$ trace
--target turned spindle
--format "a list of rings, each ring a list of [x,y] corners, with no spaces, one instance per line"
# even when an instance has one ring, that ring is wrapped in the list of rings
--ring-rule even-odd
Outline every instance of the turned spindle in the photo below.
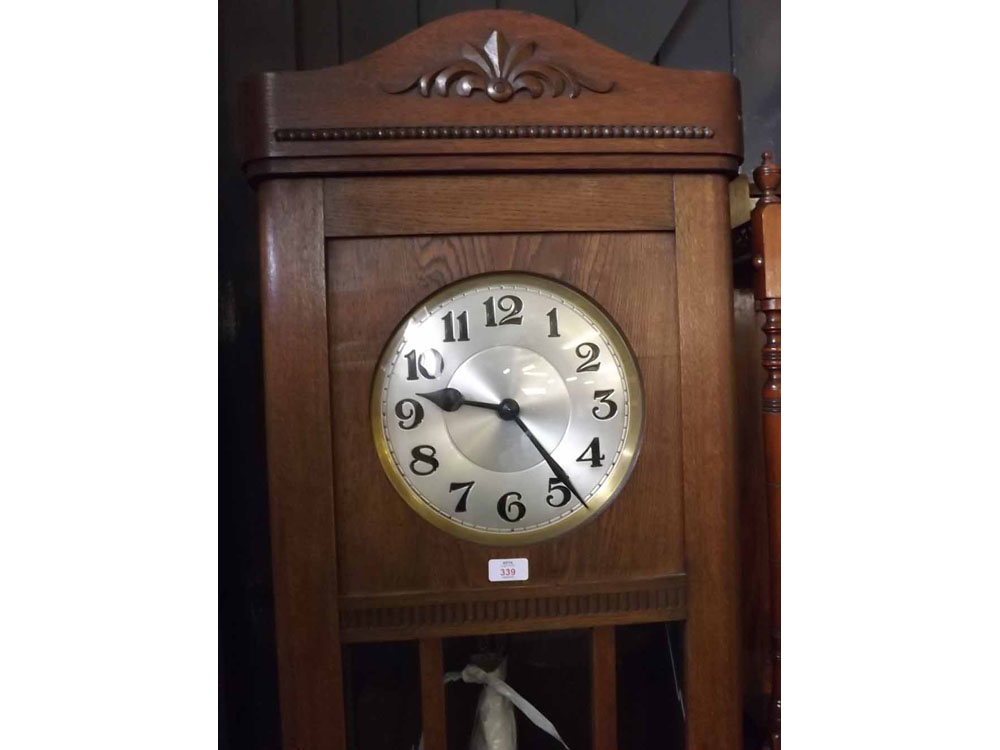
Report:
[[[771,750],[780,750],[780,642],[781,605],[780,568],[780,491],[781,348],[780,231],[780,168],[773,163],[772,154],[768,151],[762,155],[762,163],[752,173],[761,195],[751,217],[756,308],[764,314],[762,329],[766,337],[762,350],[762,365],[767,375],[762,391],[762,415],[768,509],[772,639],[772,674],[766,745]]]

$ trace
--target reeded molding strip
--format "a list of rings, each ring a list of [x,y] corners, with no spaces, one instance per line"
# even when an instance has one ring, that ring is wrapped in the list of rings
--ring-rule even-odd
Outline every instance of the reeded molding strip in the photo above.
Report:
[[[557,627],[568,627],[565,618],[579,619],[581,623],[594,621],[623,622],[664,621],[682,619],[686,616],[686,593],[684,578],[680,577],[654,585],[625,586],[615,590],[598,590],[548,594],[523,592],[520,597],[513,589],[507,597],[495,600],[470,599],[463,601],[394,602],[387,600],[359,605],[347,599],[341,600],[340,623],[344,642],[373,641],[391,639],[415,633],[453,634],[476,632],[512,632],[552,628],[554,620],[563,622]]]
[[[519,126],[499,125],[474,125],[467,126],[383,127],[293,129],[287,128],[274,131],[275,140],[281,142],[388,140],[453,139],[596,138],[650,138],[711,139],[716,134],[710,126],[645,125],[523,125]]]

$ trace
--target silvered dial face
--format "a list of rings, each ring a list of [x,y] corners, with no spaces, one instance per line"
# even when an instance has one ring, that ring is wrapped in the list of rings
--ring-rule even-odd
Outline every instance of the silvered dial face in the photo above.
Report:
[[[373,431],[383,466],[400,495],[427,520],[460,537],[493,544],[520,544],[548,538],[588,520],[612,500],[626,480],[637,454],[642,418],[642,392],[636,363],[621,333],[603,311],[577,291],[546,278],[523,274],[493,274],[471,278],[451,285],[423,303],[400,326],[383,353],[373,385],[372,404]]]

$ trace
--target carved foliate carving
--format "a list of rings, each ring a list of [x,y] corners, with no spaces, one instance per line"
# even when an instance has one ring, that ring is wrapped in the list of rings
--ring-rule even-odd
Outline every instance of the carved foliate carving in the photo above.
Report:
[[[527,39],[510,45],[500,30],[494,30],[481,48],[463,42],[460,59],[449,62],[400,87],[382,86],[387,93],[400,94],[417,87],[423,97],[429,97],[433,91],[441,96],[448,96],[450,90],[456,91],[460,96],[469,97],[476,90],[484,91],[494,102],[506,102],[519,90],[528,90],[534,98],[538,98],[548,89],[554,98],[567,90],[569,98],[576,98],[583,88],[598,93],[606,93],[612,89],[614,82],[603,83],[581,75],[562,63],[536,56],[536,43]]]

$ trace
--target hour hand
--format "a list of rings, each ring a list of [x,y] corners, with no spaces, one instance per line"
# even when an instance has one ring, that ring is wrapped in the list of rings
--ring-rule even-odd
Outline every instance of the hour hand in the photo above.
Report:
[[[466,400],[461,392],[457,389],[450,387],[427,393],[417,393],[416,395],[430,401],[443,410],[447,412],[454,412],[464,405],[473,406],[498,411],[501,404],[492,404],[476,401]]]
[[[444,411],[449,412],[457,411],[464,403],[464,398],[461,392],[454,388],[445,388],[437,391],[426,393],[417,393],[416,395],[433,403]]]

